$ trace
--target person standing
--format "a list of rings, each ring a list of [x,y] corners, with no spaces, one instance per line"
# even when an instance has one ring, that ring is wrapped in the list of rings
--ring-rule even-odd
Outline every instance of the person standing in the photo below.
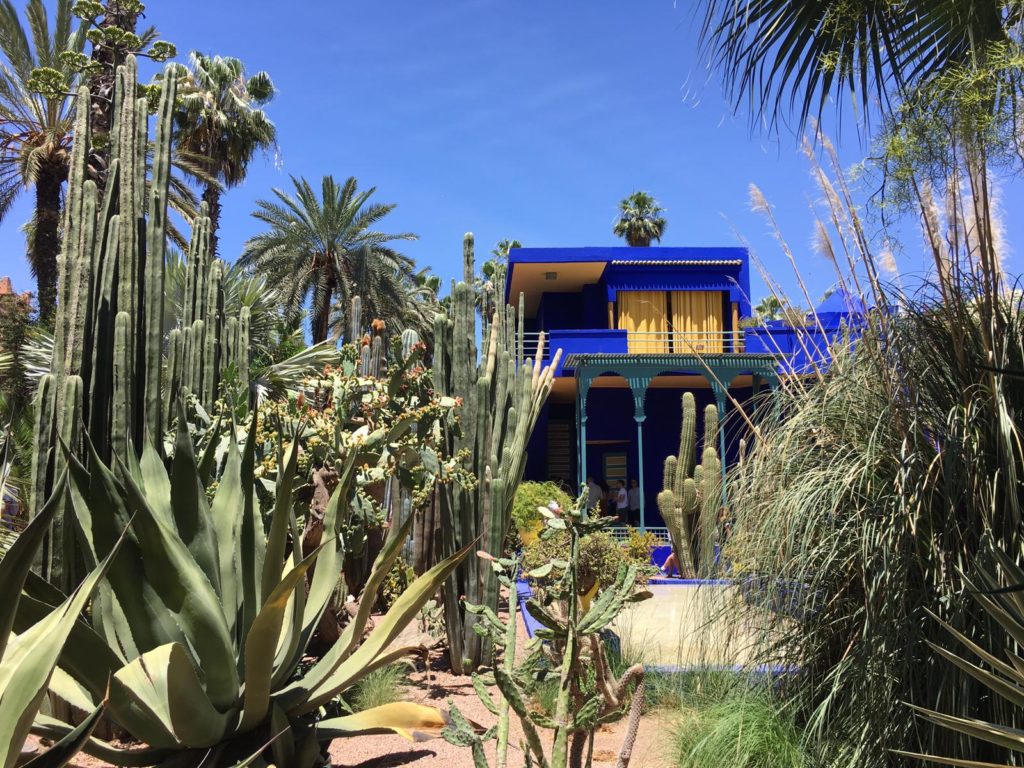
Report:
[[[629,507],[628,496],[625,483],[622,479],[617,482],[617,489],[615,493],[615,513],[619,523],[624,525],[628,523],[628,511]]]
[[[629,524],[636,526],[640,521],[640,505],[641,491],[639,487],[638,481],[635,477],[630,483],[628,494]]]

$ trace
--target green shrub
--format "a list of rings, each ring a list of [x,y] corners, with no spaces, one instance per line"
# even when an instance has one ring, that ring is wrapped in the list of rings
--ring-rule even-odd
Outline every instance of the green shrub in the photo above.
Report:
[[[579,573],[581,593],[589,592],[597,581],[602,589],[614,583],[621,565],[638,565],[637,584],[643,585],[655,569],[650,564],[650,552],[646,545],[639,546],[632,544],[620,545],[608,533],[600,531],[585,536],[580,540]],[[564,533],[542,540],[538,539],[523,546],[524,568],[528,570],[538,568],[553,559],[564,559],[568,558],[569,542],[568,534]]]
[[[780,710],[767,693],[747,690],[721,699],[707,707],[682,711],[675,728],[673,741],[675,764],[683,768],[793,768],[806,768],[812,763],[802,743],[801,733],[788,714]]]
[[[541,527],[541,517],[537,510],[538,507],[546,507],[551,501],[555,501],[565,510],[574,504],[569,495],[553,482],[542,482],[526,481],[519,484],[515,494],[512,513],[512,521],[506,541],[506,552],[513,552],[521,548],[525,541],[530,544]]]

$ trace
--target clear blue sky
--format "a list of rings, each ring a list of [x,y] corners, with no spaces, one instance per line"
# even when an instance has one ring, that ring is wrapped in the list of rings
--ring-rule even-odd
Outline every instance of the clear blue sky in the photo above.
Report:
[[[151,0],[146,18],[185,55],[189,49],[242,58],[250,70],[267,69],[280,92],[268,109],[279,130],[280,156],[254,161],[245,185],[226,194],[221,236],[222,255],[232,261],[259,224],[249,217],[256,201],[276,186],[290,186],[288,175],[357,177],[362,187],[377,186],[376,200],[399,203],[386,227],[421,235],[406,251],[447,280],[461,273],[461,236],[473,230],[481,254],[505,236],[533,247],[616,244],[611,231],[618,200],[636,189],[650,190],[667,209],[666,245],[735,245],[740,233],[796,297],[791,272],[762,219],[748,208],[748,184],[757,183],[771,202],[814,294],[832,283],[831,268],[811,250],[812,221],[807,205],[817,194],[793,134],[774,139],[752,131],[745,116],[734,117],[715,77],[707,72],[697,52],[698,23],[691,0],[568,0],[556,3],[533,0],[373,1]],[[28,193],[0,226],[0,275],[11,274],[19,291],[34,287],[25,262],[22,226],[31,207]],[[852,164],[867,153],[851,130],[840,136],[844,161]],[[1020,183],[1004,185],[1002,199],[1007,211],[1021,208]],[[1022,225],[1006,216],[1008,242],[1020,241]],[[906,242],[910,253],[920,253],[916,234]],[[913,257],[904,258],[902,267],[920,269]],[[766,292],[755,277],[754,300]]]

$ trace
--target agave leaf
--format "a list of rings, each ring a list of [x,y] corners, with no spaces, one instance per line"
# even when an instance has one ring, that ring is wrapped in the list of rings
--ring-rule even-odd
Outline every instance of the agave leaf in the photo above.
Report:
[[[279,688],[286,680],[303,654],[333,596],[338,580],[338,568],[339,550],[335,529],[340,498],[344,486],[340,482],[333,492],[324,515],[324,528],[323,541],[313,569],[313,575],[301,614],[296,610],[294,614],[295,625],[289,633],[287,644],[275,660],[276,670],[271,684],[273,689]]]
[[[58,664],[54,670],[48,685],[48,691],[73,707],[81,711],[90,712],[98,706],[99,702],[87,688],[67,672],[60,668],[58,656]],[[69,641],[66,645],[71,643],[69,634]]]
[[[135,524],[143,557],[145,581],[151,584],[171,614],[175,616],[205,675],[205,690],[215,708],[224,711],[234,704],[239,692],[239,680],[234,646],[225,621],[219,598],[203,570],[198,567],[192,553],[178,535],[161,522],[153,512],[142,490],[126,474],[126,490],[129,502],[137,512]]]
[[[291,726],[286,715],[278,705],[274,704],[271,711],[270,731],[274,736],[271,747],[274,764],[278,766],[292,766],[295,755],[295,747],[294,738],[291,732]]]
[[[396,637],[415,617],[420,609],[436,592],[440,586],[476,545],[474,541],[461,550],[437,564],[419,577],[400,595],[387,613],[378,621],[369,637],[364,640],[350,657],[324,675],[318,675],[319,683],[308,685],[310,674],[290,687],[289,696],[283,700],[288,711],[293,714],[306,714],[312,711],[344,690],[374,662]],[[314,665],[315,669],[325,662],[326,657]]]
[[[392,529],[384,547],[373,565],[360,599],[357,614],[347,627],[339,641],[343,648],[343,659],[352,652],[362,636],[377,595],[387,576],[391,571],[412,528],[413,518],[411,514],[397,529]]]
[[[21,594],[29,574],[37,551],[41,545],[56,511],[62,505],[67,478],[66,471],[56,485],[54,494],[47,501],[40,512],[14,541],[7,553],[0,561],[0,593],[6,596],[0,603],[0,659],[2,659],[10,634],[14,627]]]
[[[153,650],[134,660],[114,675],[110,707],[112,715],[127,727],[133,735],[154,747],[182,746],[192,748],[212,747],[221,740],[233,715],[218,711],[204,690],[192,661],[182,645],[174,643]]]
[[[142,480],[142,485],[153,507],[155,513],[159,515],[165,524],[176,529],[172,504],[171,483],[163,462],[153,445],[150,441],[146,441],[140,463],[140,472]]]
[[[317,724],[318,739],[325,740],[357,734],[374,734],[394,732],[409,740],[418,742],[439,737],[443,728],[447,725],[448,718],[437,709],[409,702],[394,702],[355,713],[351,715],[323,720]]]
[[[241,456],[233,440],[229,440],[228,453],[223,473],[210,509],[217,544],[221,590],[220,594],[224,615],[229,631],[233,633],[242,599],[242,588],[238,578],[241,567],[239,548],[242,518],[238,513],[244,506],[244,495],[241,476]]]
[[[73,625],[67,642],[61,652],[58,662],[59,669],[64,670],[91,693],[94,704],[105,696],[109,677],[126,662],[85,621],[79,620]],[[14,628],[14,632],[23,632],[52,612],[55,605],[38,600],[27,593],[21,596]],[[42,580],[33,574],[32,578]]]
[[[258,411],[254,409],[242,457],[240,477],[244,479],[242,485],[242,517],[239,544],[239,554],[241,566],[238,572],[241,580],[241,626],[238,633],[244,639],[262,604],[260,579],[265,562],[266,541],[263,521],[254,499],[254,486],[251,480],[254,476]]]
[[[206,576],[216,593],[220,595],[220,567],[214,530],[211,521],[205,490],[202,485],[182,402],[179,398],[175,451],[171,467],[171,491],[170,502],[173,509],[174,526],[167,526],[176,532]],[[147,502],[153,504],[153,498],[147,495]]]
[[[42,621],[9,642],[7,651],[0,663],[0,768],[11,768],[19,757],[21,749],[45,693],[62,647],[96,586],[103,577],[118,549],[116,543],[109,556],[94,570],[65,602]],[[66,475],[62,475],[55,496],[63,494]]]
[[[85,741],[81,751],[108,763],[126,768],[142,768],[159,764],[174,752],[166,748],[156,748],[150,747],[122,749],[111,745],[92,736]],[[48,715],[38,714],[32,727],[32,733],[40,737],[59,741],[67,737],[77,729]]]
[[[106,703],[106,699],[94,709],[82,722],[48,749],[22,765],[21,768],[61,768],[78,755],[89,740],[96,726],[104,714]]]
[[[277,491],[270,523],[270,530],[267,538],[265,559],[262,572],[261,593],[262,598],[265,602],[275,589],[281,577],[280,565],[284,560],[289,530],[294,518],[294,512],[292,503],[294,480],[296,472],[299,447],[298,436],[302,430],[302,424],[300,424],[285,457],[283,469],[279,474],[277,481]]]
[[[122,486],[100,459],[91,442],[86,440],[91,455],[92,479],[73,453],[68,455],[71,496],[80,531],[87,545],[83,550],[87,565],[93,568],[123,534],[124,538],[119,556],[110,566],[107,579],[100,584],[93,607],[93,622],[98,632],[112,648],[118,649],[124,658],[132,658],[163,643],[184,639],[180,629],[154,592],[148,580],[138,578],[144,567],[142,555],[135,534],[128,529],[131,517],[124,502]]]
[[[254,727],[266,717],[271,702],[270,698],[275,656],[287,606],[297,589],[303,589],[305,575],[321,551],[322,547],[312,553],[297,565],[277,584],[250,628],[245,645],[245,686],[242,719],[238,730],[245,732]]]
[[[216,462],[217,449],[220,441],[220,430],[223,418],[223,411],[217,417],[212,428],[209,432],[210,439],[203,452],[198,464],[199,478],[201,483],[204,487],[208,486],[213,478]],[[229,445],[235,444],[233,429],[228,441]]]
[[[285,690],[291,690],[301,686],[307,692],[320,686],[350,654],[362,636],[377,593],[400,553],[406,537],[411,529],[413,518],[410,516],[399,528],[392,531],[372,567],[361,597],[357,614],[349,623],[338,640],[316,664],[308,670],[302,681],[298,681]],[[340,483],[336,493],[340,499]]]

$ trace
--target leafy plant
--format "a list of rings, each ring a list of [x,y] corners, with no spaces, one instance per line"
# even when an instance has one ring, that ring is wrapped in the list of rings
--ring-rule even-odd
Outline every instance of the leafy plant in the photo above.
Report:
[[[490,565],[510,595],[508,617],[503,622],[489,606],[467,604],[467,609],[483,619],[476,629],[505,650],[500,667],[493,669],[493,680],[500,694],[496,702],[486,687],[492,676],[474,675],[474,687],[487,709],[499,718],[496,725],[481,734],[452,706],[452,725],[443,732],[450,742],[472,748],[475,766],[487,766],[482,744],[492,738],[497,738],[497,766],[506,765],[511,712],[517,716],[524,735],[521,747],[530,765],[534,761],[543,768],[582,767],[585,754],[592,754],[594,730],[624,717],[631,684],[637,683],[629,710],[630,722],[619,759],[628,763],[644,700],[644,669],[637,663],[616,677],[601,635],[627,603],[645,599],[651,594],[635,590],[636,566],[620,567],[615,583],[600,591],[597,583],[583,594],[578,565],[583,536],[597,533],[606,523],[600,519],[585,521],[585,502],[581,497],[576,506],[560,514],[540,507],[546,526],[542,538],[568,533],[570,544],[567,559],[553,559],[528,573],[532,578],[547,578],[557,572],[559,579],[549,586],[542,598],[529,600],[529,613],[543,625],[531,643],[526,657],[517,663],[515,648],[517,616],[513,576],[519,571],[519,560],[493,557],[482,551],[477,554]],[[527,708],[530,686],[550,675],[559,680],[552,715]],[[550,750],[546,750],[537,729],[552,730]]]
[[[573,501],[565,491],[554,482],[525,481],[519,484],[515,493],[512,510],[512,522],[506,541],[505,550],[510,554],[526,544],[532,544],[543,529],[543,518],[538,511],[538,507],[546,507],[554,500],[562,510],[570,507]]]

